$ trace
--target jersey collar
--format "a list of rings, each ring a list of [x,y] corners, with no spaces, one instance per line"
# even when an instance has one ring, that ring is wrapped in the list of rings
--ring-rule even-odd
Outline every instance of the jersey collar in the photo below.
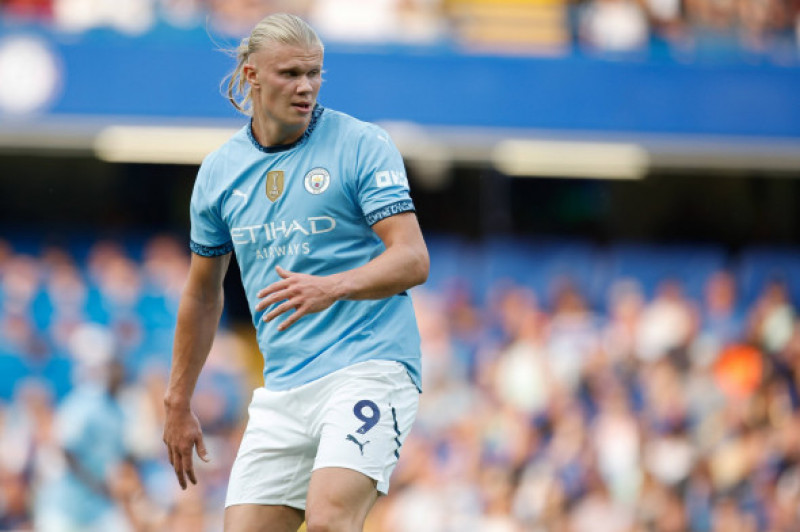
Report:
[[[265,153],[275,153],[289,150],[299,145],[307,140],[315,128],[322,113],[324,111],[324,107],[317,103],[314,108],[309,124],[302,136],[294,142],[287,144],[276,145],[267,147],[259,143],[253,132],[253,127],[252,118],[247,128],[248,137],[256,148]]]

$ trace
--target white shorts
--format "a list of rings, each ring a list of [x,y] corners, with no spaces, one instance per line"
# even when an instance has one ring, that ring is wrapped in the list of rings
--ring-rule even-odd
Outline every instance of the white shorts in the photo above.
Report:
[[[255,390],[249,409],[249,420],[231,474],[225,506],[245,504],[282,505],[304,509],[312,470],[328,467],[342,467],[360,472],[376,481],[378,491],[384,494],[388,492],[390,476],[399,458],[399,452],[417,414],[419,394],[402,363],[390,361],[369,361],[343,369],[300,387],[283,391],[271,391],[262,387]]]

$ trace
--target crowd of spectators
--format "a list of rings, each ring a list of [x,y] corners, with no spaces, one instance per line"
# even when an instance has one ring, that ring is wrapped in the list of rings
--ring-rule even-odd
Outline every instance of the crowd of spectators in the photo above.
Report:
[[[680,279],[662,278],[652,294],[631,277],[610,278],[606,299],[594,304],[569,279],[550,285],[545,294],[506,278],[488,279],[486,294],[474,294],[475,283],[454,276],[413,293],[423,341],[423,391],[417,424],[404,445],[390,495],[379,500],[365,530],[372,532],[681,532],[787,532],[800,529],[800,323],[786,283],[776,276],[760,286],[752,302],[742,297],[735,272],[723,269],[707,276],[701,295],[689,295]],[[59,532],[70,519],[83,519],[75,530],[218,531],[227,477],[241,433],[250,390],[260,382],[260,361],[250,325],[224,321],[198,385],[193,404],[203,424],[211,463],[199,463],[199,486],[180,491],[161,444],[162,404],[178,296],[188,268],[188,251],[172,236],[156,236],[135,247],[109,241],[26,249],[0,244],[0,530]]]
[[[536,54],[563,54],[576,51],[613,56],[650,56],[662,54],[680,60],[700,57],[750,59],[762,59],[781,64],[796,64],[800,42],[800,2],[796,0],[297,0],[0,0],[0,16],[13,21],[36,20],[65,32],[80,32],[95,28],[111,28],[126,34],[142,34],[160,25],[182,29],[201,28],[223,35],[240,36],[247,33],[255,21],[270,12],[287,11],[303,16],[330,42],[443,45],[465,50]]]

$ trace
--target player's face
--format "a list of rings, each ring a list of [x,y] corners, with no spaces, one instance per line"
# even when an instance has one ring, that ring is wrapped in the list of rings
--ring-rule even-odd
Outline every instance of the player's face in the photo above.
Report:
[[[254,67],[245,72],[246,77],[250,83],[254,114],[258,119],[266,120],[268,127],[276,132],[299,132],[298,137],[309,124],[320,87],[323,58],[323,51],[319,48],[310,48],[281,44],[273,44],[267,48],[251,55],[250,62]]]

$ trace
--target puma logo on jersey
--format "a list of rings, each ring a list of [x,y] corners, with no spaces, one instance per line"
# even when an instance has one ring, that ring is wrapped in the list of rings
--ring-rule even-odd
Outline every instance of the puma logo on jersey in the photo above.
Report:
[[[246,202],[248,198],[247,194],[238,189],[234,189],[232,193],[232,196],[237,196],[242,197],[245,202]]]
[[[363,443],[359,442],[353,435],[349,434],[348,434],[346,438],[347,441],[351,441],[356,444],[359,448],[361,454],[363,457],[364,447],[371,441],[367,441]]]

